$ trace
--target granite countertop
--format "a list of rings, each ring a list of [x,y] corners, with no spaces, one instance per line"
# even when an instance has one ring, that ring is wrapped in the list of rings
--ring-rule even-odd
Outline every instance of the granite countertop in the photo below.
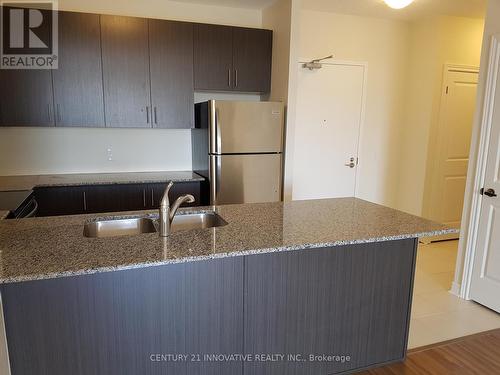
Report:
[[[157,172],[134,172],[112,173],[99,173],[67,174],[35,175],[13,176],[0,176],[0,191],[25,190],[31,190],[35,187],[50,186],[70,186],[87,185],[110,184],[143,183],[147,183],[166,182],[171,180],[175,182],[202,181],[205,179],[191,171],[161,171]]]
[[[165,264],[253,254],[343,245],[439,235],[458,232],[442,225],[395,210],[354,198],[234,205],[179,210],[179,214],[204,211],[216,211],[229,225],[202,230],[179,231],[166,238],[160,238],[156,233],[110,238],[87,238],[83,236],[83,226],[86,221],[98,219],[98,215],[82,215],[0,221],[0,283],[23,281],[85,274]],[[152,211],[143,211],[126,216],[139,216],[157,214]],[[117,216],[112,214],[100,217]]]
[[[4,219],[9,215],[10,211],[6,210],[0,210],[0,220],[3,220]]]

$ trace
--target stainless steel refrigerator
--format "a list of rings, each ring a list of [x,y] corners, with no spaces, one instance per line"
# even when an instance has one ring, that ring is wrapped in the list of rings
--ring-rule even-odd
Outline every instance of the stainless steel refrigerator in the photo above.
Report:
[[[209,183],[210,195],[210,204],[250,203],[280,201],[282,196],[283,143],[284,123],[283,104],[278,102],[225,101],[211,100],[195,105],[195,127],[192,131],[193,165],[194,171],[206,177]]]

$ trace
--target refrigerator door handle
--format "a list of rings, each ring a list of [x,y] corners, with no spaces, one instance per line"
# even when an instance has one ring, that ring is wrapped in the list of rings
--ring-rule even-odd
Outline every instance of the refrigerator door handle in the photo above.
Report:
[[[210,115],[209,132],[210,132],[209,137],[210,144],[209,145],[209,153],[220,153],[220,138],[218,130],[218,115],[214,100],[209,101]]]
[[[210,192],[211,200],[210,204],[214,205],[217,204],[217,199],[220,192],[221,167],[221,156],[210,155]]]
[[[221,133],[219,123],[219,119],[218,110],[216,107],[215,110],[215,152],[220,155],[222,152],[221,146],[222,144]]]

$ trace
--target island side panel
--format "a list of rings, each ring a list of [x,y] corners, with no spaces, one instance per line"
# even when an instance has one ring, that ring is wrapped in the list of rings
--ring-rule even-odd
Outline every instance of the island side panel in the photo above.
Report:
[[[245,257],[245,309],[244,350],[248,353],[265,353],[300,354],[303,361],[286,357],[275,362],[253,361],[244,364],[244,375],[323,375],[350,371],[404,359],[406,352],[417,240],[406,240],[354,245],[252,256]],[[309,361],[309,354],[350,356],[350,362]]]
[[[241,362],[198,362],[191,357],[179,362],[151,361],[151,354],[242,353],[243,303],[243,257],[229,258],[80,276],[3,285],[1,289],[12,375],[102,375],[172,374],[187,375],[198,374],[229,375],[242,374]]]

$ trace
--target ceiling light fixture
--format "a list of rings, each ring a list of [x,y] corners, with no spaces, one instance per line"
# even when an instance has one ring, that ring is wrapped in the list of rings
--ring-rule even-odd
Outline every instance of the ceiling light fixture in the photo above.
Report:
[[[411,4],[414,0],[384,0],[385,3],[390,7],[394,9],[401,9],[406,7]]]

